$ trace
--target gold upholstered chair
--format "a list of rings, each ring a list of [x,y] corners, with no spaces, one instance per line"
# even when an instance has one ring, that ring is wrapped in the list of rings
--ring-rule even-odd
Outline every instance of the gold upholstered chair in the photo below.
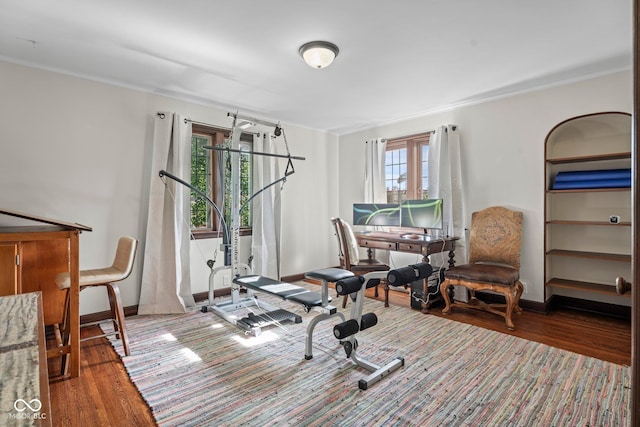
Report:
[[[360,260],[357,241],[350,225],[340,218],[332,218],[331,221],[335,227],[335,231],[338,241],[340,268],[351,271],[356,275],[362,275],[374,271],[388,271],[391,267],[375,259],[368,259]],[[388,307],[388,295],[389,289],[385,279],[381,279],[385,292],[385,307]],[[348,296],[345,295],[343,301],[343,309],[346,305]],[[375,296],[378,297],[378,285],[375,286]]]
[[[519,303],[523,290],[523,286],[519,279],[522,227],[522,212],[513,211],[503,207],[495,206],[473,213],[469,241],[470,248],[468,264],[453,267],[445,271],[445,279],[440,286],[440,292],[445,301],[445,307],[441,312],[448,315],[453,307],[464,307],[484,310],[502,316],[509,330],[516,329],[511,317],[514,311],[518,314],[522,312]],[[455,285],[463,286],[471,292],[469,302],[450,301],[448,288]],[[489,304],[477,298],[476,291],[492,291],[505,297],[505,304]]]
[[[79,278],[80,291],[89,287],[102,286],[106,288],[110,305],[111,319],[114,325],[114,334],[121,340],[125,355],[130,355],[123,308],[121,300],[118,282],[127,278],[132,270],[137,249],[138,241],[132,237],[124,236],[119,239],[114,260],[110,267],[80,271]],[[68,272],[56,275],[56,283],[60,289],[70,289],[70,277]],[[65,310],[65,316],[62,327],[64,341],[68,340],[68,329],[69,325],[68,316],[68,307],[69,299],[68,294]],[[91,336],[82,340],[102,337],[106,335]],[[63,372],[65,368],[65,363],[63,359]]]

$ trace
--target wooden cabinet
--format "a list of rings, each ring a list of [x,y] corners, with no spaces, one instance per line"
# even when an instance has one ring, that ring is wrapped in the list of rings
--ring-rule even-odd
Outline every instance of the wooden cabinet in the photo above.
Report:
[[[616,277],[631,278],[632,235],[631,230],[631,188],[625,186],[605,188],[598,188],[598,184],[578,185],[560,189],[557,181],[559,172],[574,176],[583,171],[617,171],[631,168],[631,116],[625,113],[609,112],[575,117],[558,124],[547,135],[545,149],[545,301],[556,295],[617,305],[630,306],[629,294],[622,296],[616,293],[615,283]]]
[[[19,277],[18,273],[19,261],[19,245],[15,243],[4,243],[0,245],[0,297],[3,296],[14,295],[19,293]]]
[[[83,231],[91,231],[90,227],[79,224],[50,219],[3,209],[0,209],[0,217],[8,223],[0,222],[0,293],[6,295],[34,292],[42,292],[43,316],[45,326],[62,323],[67,292],[69,293],[69,309],[70,335],[69,341],[47,351],[47,357],[58,357],[64,354],[70,354],[70,377],[78,377],[80,372],[79,307],[79,234]],[[68,291],[61,291],[55,283],[55,276],[62,272],[69,272],[71,277],[71,285]]]
[[[69,271],[70,258],[68,238],[64,233],[57,235],[61,231],[55,227],[38,227],[0,228],[0,239],[24,239],[16,242],[0,243],[0,296],[12,295],[24,293],[42,291],[44,296],[44,322],[46,326],[58,324],[62,322],[66,292],[59,289],[55,282],[55,276],[60,273]]]

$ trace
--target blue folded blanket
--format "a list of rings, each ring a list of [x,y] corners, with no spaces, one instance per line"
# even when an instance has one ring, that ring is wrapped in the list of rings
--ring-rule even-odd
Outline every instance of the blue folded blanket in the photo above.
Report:
[[[612,169],[600,170],[578,171],[570,171],[558,172],[555,179],[555,182],[580,181],[588,180],[617,179],[624,179],[631,180],[631,168],[628,169]]]
[[[607,169],[605,170],[571,171],[558,172],[551,189],[554,190],[577,189],[625,188],[631,188],[631,169]]]
[[[577,181],[555,182],[552,189],[556,190],[571,189],[589,189],[612,188],[631,188],[631,179],[601,179],[599,180],[587,180]]]

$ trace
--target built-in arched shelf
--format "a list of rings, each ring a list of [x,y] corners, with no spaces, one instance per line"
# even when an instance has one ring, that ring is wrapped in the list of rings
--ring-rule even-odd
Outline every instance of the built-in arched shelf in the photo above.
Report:
[[[605,112],[575,117],[559,123],[547,134],[545,144],[545,302],[556,296],[601,302],[614,306],[631,306],[630,293],[618,295],[615,284],[617,277],[631,278],[632,253],[631,204],[631,184],[617,186],[609,181],[592,180],[563,183],[561,179],[600,178],[612,171],[631,170],[631,114],[619,112]]]

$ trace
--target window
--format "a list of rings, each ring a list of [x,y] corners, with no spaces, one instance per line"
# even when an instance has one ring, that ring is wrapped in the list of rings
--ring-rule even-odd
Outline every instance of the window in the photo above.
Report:
[[[210,198],[224,214],[227,224],[231,224],[231,160],[229,155],[222,151],[206,149],[207,146],[222,146],[229,137],[229,131],[194,124],[192,129],[191,162],[191,184]],[[201,197],[191,191],[191,229],[195,238],[221,237],[222,225],[215,210]],[[242,207],[252,194],[252,157],[248,154],[240,154],[240,206]],[[251,204],[244,206],[240,213],[240,220],[241,234],[248,234],[251,230]],[[252,134],[242,134],[240,144],[242,150],[252,151]]]
[[[395,139],[387,141],[385,168],[385,177],[388,203],[399,203],[405,200],[428,198],[428,156],[430,132]]]

